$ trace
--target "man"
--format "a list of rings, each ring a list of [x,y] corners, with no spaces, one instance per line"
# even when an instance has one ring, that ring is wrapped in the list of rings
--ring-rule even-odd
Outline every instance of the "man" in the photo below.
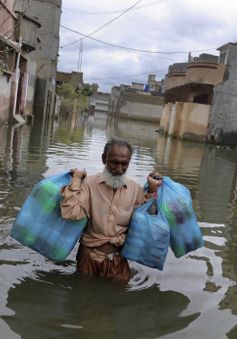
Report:
[[[119,254],[125,239],[126,234],[132,214],[134,208],[144,203],[145,199],[143,189],[133,180],[125,175],[132,156],[132,148],[130,144],[123,139],[112,138],[106,144],[102,156],[102,161],[105,166],[103,172],[95,175],[87,176],[86,171],[76,169],[72,170],[72,180],[71,184],[63,189],[62,194],[64,198],[61,204],[62,217],[68,219],[79,220],[87,215],[88,219],[88,224],[81,238],[79,249],[77,255],[77,271],[83,274],[93,274],[105,277],[117,278],[127,281],[130,275],[129,265],[126,259]],[[161,177],[157,180],[153,179],[153,172],[148,177],[148,192],[153,193],[161,183]]]

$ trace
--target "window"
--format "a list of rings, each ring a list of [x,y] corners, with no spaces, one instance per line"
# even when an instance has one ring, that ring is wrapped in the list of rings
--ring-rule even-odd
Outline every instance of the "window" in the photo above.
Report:
[[[226,54],[226,52],[220,54],[219,63],[221,64],[225,64]]]

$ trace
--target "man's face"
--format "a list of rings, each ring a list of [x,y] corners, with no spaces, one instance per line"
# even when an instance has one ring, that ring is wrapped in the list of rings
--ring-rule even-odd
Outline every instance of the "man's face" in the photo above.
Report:
[[[131,155],[127,147],[123,146],[115,145],[107,155],[106,158],[103,154],[102,159],[103,162],[106,166],[108,171],[114,176],[120,176],[124,174],[128,168],[131,157]]]

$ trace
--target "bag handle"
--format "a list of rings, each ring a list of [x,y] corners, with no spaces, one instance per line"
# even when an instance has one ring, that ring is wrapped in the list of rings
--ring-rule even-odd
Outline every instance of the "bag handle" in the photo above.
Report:
[[[135,209],[134,211],[145,212],[147,212],[150,207],[151,207],[155,200],[156,203],[156,200],[154,199],[149,199],[147,202],[140,206]]]

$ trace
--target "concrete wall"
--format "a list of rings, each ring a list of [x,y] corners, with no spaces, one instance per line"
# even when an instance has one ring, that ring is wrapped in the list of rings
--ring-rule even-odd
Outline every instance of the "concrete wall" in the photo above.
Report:
[[[207,141],[220,144],[227,145],[237,146],[237,44],[230,43],[219,49],[221,52],[226,51],[226,66],[225,81],[221,83],[214,87],[213,101],[210,113],[207,135]]]
[[[28,74],[28,84],[27,89],[26,104],[24,112],[24,115],[33,115],[34,107],[35,87],[36,83],[37,71],[37,62],[29,58],[27,62],[27,70],[26,70]]]
[[[109,111],[108,113],[113,115],[117,115],[118,113],[118,108],[119,100],[121,92],[121,88],[118,86],[114,86],[113,88],[112,86],[111,94],[109,102]]]
[[[109,107],[110,98],[110,94],[108,93],[100,92],[96,92],[98,93],[95,93],[89,97],[89,104],[90,106],[94,106],[95,111],[104,112],[108,113]]]
[[[185,82],[186,73],[173,73],[166,76],[165,85],[165,90],[183,85]]]
[[[230,44],[229,47],[229,52],[227,61],[228,71],[228,79],[231,80],[237,80],[237,44]]]
[[[28,16],[33,18],[37,18],[41,26],[37,31],[37,35],[40,39],[39,46],[35,51],[31,52],[31,61],[37,61],[37,77],[35,93],[36,93],[35,99],[34,114],[39,119],[44,120],[49,115],[51,115],[54,107],[55,90],[56,76],[57,58],[59,43],[59,29],[61,10],[61,0],[30,0],[30,4],[28,0],[16,0],[16,6],[17,10],[23,12]]]
[[[173,104],[172,103],[168,103],[164,105],[161,118],[160,121],[160,129],[163,133],[167,134],[169,130],[169,128],[171,116]]]
[[[14,4],[15,0],[8,0],[4,1],[0,1],[4,4],[0,3],[0,25],[1,23],[0,32],[4,35],[6,35],[9,39],[9,36],[12,40],[16,40],[14,38],[14,29],[16,17],[15,13],[13,11]]]
[[[133,89],[129,89],[125,90],[120,87],[116,86],[113,87],[109,104],[109,113],[117,116],[132,119],[148,121],[154,121],[159,122],[162,114],[163,105],[164,101],[164,97],[160,96],[150,95],[150,93],[145,93],[141,94],[139,93],[133,92]]]
[[[119,115],[121,117],[126,117],[130,119],[140,120],[149,121],[159,122],[161,118],[163,106],[156,105],[142,104],[127,102],[123,107],[122,105]]]
[[[223,145],[237,146],[237,43],[228,43],[218,49],[220,52],[220,64],[201,58],[193,60],[187,65],[186,78],[187,83],[191,82],[203,84],[202,86],[213,86],[213,91],[212,100],[206,102],[207,105],[192,103],[175,104],[175,123],[172,127],[174,120],[174,109],[172,104],[168,104],[171,100],[167,101],[163,111],[163,115],[160,123],[161,129],[168,133],[171,125],[173,135],[183,138],[188,138],[196,141],[196,139]],[[189,91],[189,97],[184,101],[193,100],[195,92]],[[178,97],[173,102],[179,101]],[[177,92],[175,87],[173,90]]]
[[[135,89],[129,88],[125,88],[121,86],[114,86],[111,93],[109,105],[109,114],[115,115],[115,116],[138,120],[159,122],[161,118],[164,101],[164,96],[152,95],[149,93],[137,93]]]
[[[175,135],[180,138],[184,139],[188,139],[201,141],[205,141],[207,131],[208,119],[209,115],[210,107],[209,105],[198,104],[192,103],[177,103],[177,112],[178,124],[179,130],[175,131]]]
[[[8,121],[9,115],[10,100],[11,86],[12,82],[10,77],[5,75],[0,75],[0,124]]]
[[[159,122],[161,118],[162,114],[163,104],[163,97],[147,95],[132,93],[125,93],[121,101],[119,112],[119,117],[126,117],[132,119]]]
[[[189,103],[181,103],[177,102],[176,104],[166,104],[164,108],[162,118],[160,124],[160,128],[165,134],[169,134],[175,137],[188,140],[205,141],[207,130],[208,121],[210,106],[201,104]]]
[[[99,111],[108,113],[109,101],[109,99],[97,98],[96,97],[95,104],[95,111]]]
[[[17,5],[15,8],[16,12],[18,15],[16,22],[15,31],[15,35],[18,42],[21,36],[23,41],[22,49],[28,52],[36,48],[38,44],[36,37],[37,37],[38,30],[40,26],[39,22],[36,20],[30,18],[25,15],[22,15],[22,13],[18,13],[17,10]]]
[[[197,63],[192,63],[187,66],[187,70],[186,75],[184,80],[186,84],[187,83],[194,82],[211,84],[215,85],[221,82],[222,82],[224,75],[225,69],[225,65],[221,64],[217,64]]]
[[[12,71],[14,71],[14,51],[12,46],[9,42],[9,51],[5,53],[0,53],[1,64],[4,65],[4,71],[0,71],[0,124],[4,122],[8,122],[9,119],[12,88]],[[0,32],[4,39],[1,42],[1,49],[4,50],[5,48],[5,44],[3,41],[7,41],[6,37],[11,38],[14,42],[14,31],[16,16],[13,12],[14,0],[8,0],[0,2]]]
[[[76,86],[80,86],[79,87],[83,85],[83,72],[70,72],[72,73],[66,72],[62,72],[58,71],[56,74],[56,81],[59,83],[72,83]]]
[[[223,81],[226,66],[223,64],[218,64],[216,56],[208,55],[204,58],[202,54],[200,57],[195,58],[195,60],[191,60],[187,63],[183,63],[171,65],[169,68],[168,74],[166,76],[166,85],[165,83],[166,90],[172,88],[180,86],[189,83],[202,83],[215,85]]]
[[[185,80],[186,73],[187,63],[176,63],[174,64],[169,66],[168,73],[165,77],[165,85],[164,83],[165,90],[175,87],[183,85]]]
[[[237,80],[237,66],[236,68],[237,62],[237,51],[236,53],[237,47],[237,43],[229,43],[217,49],[220,51],[220,63],[222,63],[226,64],[226,72],[224,81],[225,80]]]
[[[107,102],[102,100],[97,100],[96,102],[95,109],[96,111],[107,112],[108,112],[108,100]]]
[[[144,87],[144,84],[140,83],[132,82],[132,86],[130,86],[134,89],[138,89],[137,90],[143,91]]]
[[[231,145],[237,146],[237,95],[236,97],[237,89],[237,81],[229,80],[219,85],[214,87],[213,104],[211,108],[208,127],[207,136],[207,140],[218,144]]]
[[[173,72],[168,74],[166,82],[166,89],[177,87],[189,83],[200,83],[211,84],[215,85],[223,81],[226,66],[223,64],[198,63],[197,63],[189,63],[186,70],[186,73],[177,73]]]
[[[58,50],[59,42],[59,29],[61,10],[61,0],[30,0],[30,4],[28,0],[16,0],[15,8],[19,11],[23,12],[28,16],[33,18],[37,18],[41,26],[37,31],[37,34],[41,41],[41,45],[38,54],[38,60],[42,59],[42,63],[39,67],[38,74],[40,78],[54,77],[55,80],[56,69],[52,68],[49,61],[57,59]],[[45,62],[47,59],[48,63]]]
[[[32,16],[37,16],[42,26],[38,32],[39,37],[42,42],[38,55],[38,64],[37,75],[38,77],[36,90],[41,93],[45,93],[44,97],[36,96],[35,99],[35,113],[40,117],[48,116],[52,114],[55,91],[57,58],[59,43],[59,29],[61,10],[61,1],[57,0],[43,0],[41,1],[31,0],[30,12]],[[48,97],[52,94],[51,101],[49,104]]]

